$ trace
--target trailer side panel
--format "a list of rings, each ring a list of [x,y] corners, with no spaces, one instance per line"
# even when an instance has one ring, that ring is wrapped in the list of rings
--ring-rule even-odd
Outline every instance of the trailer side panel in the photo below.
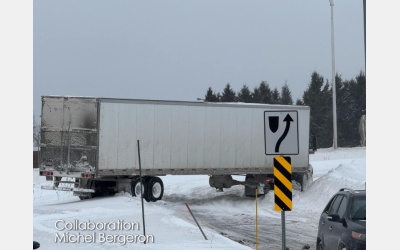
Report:
[[[289,110],[297,110],[298,116],[299,155],[291,155],[294,170],[308,168],[309,108],[298,106],[253,105],[233,104],[220,105],[216,104],[175,102],[147,101],[121,101],[113,99],[101,99],[99,118],[99,155],[98,168],[104,173],[121,173],[125,171],[130,174],[138,172],[137,139],[140,143],[141,165],[145,173],[159,174],[227,174],[262,173],[272,173],[273,165],[273,155],[265,155],[264,128],[264,112],[270,110],[282,111]]]

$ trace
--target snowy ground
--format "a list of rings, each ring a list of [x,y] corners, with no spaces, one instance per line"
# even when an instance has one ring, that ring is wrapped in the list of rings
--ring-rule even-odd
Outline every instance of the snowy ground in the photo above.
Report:
[[[41,185],[49,184],[44,177],[38,176],[38,169],[33,169],[33,239],[41,244],[39,250],[54,249],[196,249],[282,249],[282,236],[281,213],[273,210],[273,191],[257,200],[243,196],[244,186],[236,186],[218,193],[208,185],[208,176],[162,176],[165,188],[163,200],[153,203],[144,202],[146,235],[153,238],[154,242],[143,243],[143,224],[141,199],[122,192],[114,196],[81,201],[70,192],[59,192],[40,189]],[[321,211],[333,194],[343,187],[355,189],[365,189],[366,181],[366,148],[340,148],[335,150],[331,149],[320,149],[314,154],[310,154],[310,161],[314,169],[314,182],[304,193],[293,189],[293,210],[285,213],[286,246],[291,250],[300,249],[305,245],[309,245],[311,249],[315,249],[316,236],[318,228],[318,222]],[[82,229],[84,225],[104,226],[108,222],[110,230],[101,229],[96,230]],[[184,203],[189,205],[208,240],[206,240]],[[76,222],[81,223],[81,230],[67,229]],[[69,238],[72,242],[79,239],[80,243],[55,242]],[[113,225],[123,225],[127,228],[111,230]],[[133,243],[124,243],[124,239]],[[256,246],[256,233],[258,245]]]

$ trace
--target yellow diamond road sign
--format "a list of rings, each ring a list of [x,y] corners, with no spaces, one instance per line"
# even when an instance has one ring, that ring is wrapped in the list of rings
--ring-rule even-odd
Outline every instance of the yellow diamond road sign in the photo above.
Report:
[[[274,210],[279,211],[292,211],[292,175],[291,158],[282,156],[274,156],[274,195],[275,199],[274,206]]]

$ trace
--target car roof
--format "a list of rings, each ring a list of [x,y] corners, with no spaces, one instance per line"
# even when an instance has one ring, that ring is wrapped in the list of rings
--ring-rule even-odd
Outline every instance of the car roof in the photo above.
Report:
[[[342,188],[337,192],[340,193],[348,193],[352,195],[353,196],[366,196],[366,190],[355,190],[348,188]]]

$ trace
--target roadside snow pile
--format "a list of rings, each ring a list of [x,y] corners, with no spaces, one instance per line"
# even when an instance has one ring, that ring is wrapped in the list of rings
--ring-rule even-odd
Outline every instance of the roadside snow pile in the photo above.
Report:
[[[305,200],[312,201],[318,201],[317,205],[314,207],[307,206],[311,208],[316,211],[320,211],[326,204],[333,195],[342,188],[349,188],[355,190],[364,190],[366,187],[366,174],[365,163],[366,165],[365,159],[355,159],[351,160],[349,164],[340,164],[336,167],[331,169],[326,173],[321,176],[315,180],[308,190],[302,194],[302,199],[298,201],[301,203]]]
[[[365,159],[366,157],[366,152],[365,147],[343,148],[339,148],[335,149],[331,148],[326,148],[318,149],[314,154],[310,154],[310,161],[318,161],[329,160],[348,159],[354,159],[361,158]]]
[[[337,167],[333,169],[332,169],[327,173],[340,179],[348,179],[354,182],[365,182],[366,178],[365,164],[365,160],[353,160],[350,165],[345,164],[341,164]]]

